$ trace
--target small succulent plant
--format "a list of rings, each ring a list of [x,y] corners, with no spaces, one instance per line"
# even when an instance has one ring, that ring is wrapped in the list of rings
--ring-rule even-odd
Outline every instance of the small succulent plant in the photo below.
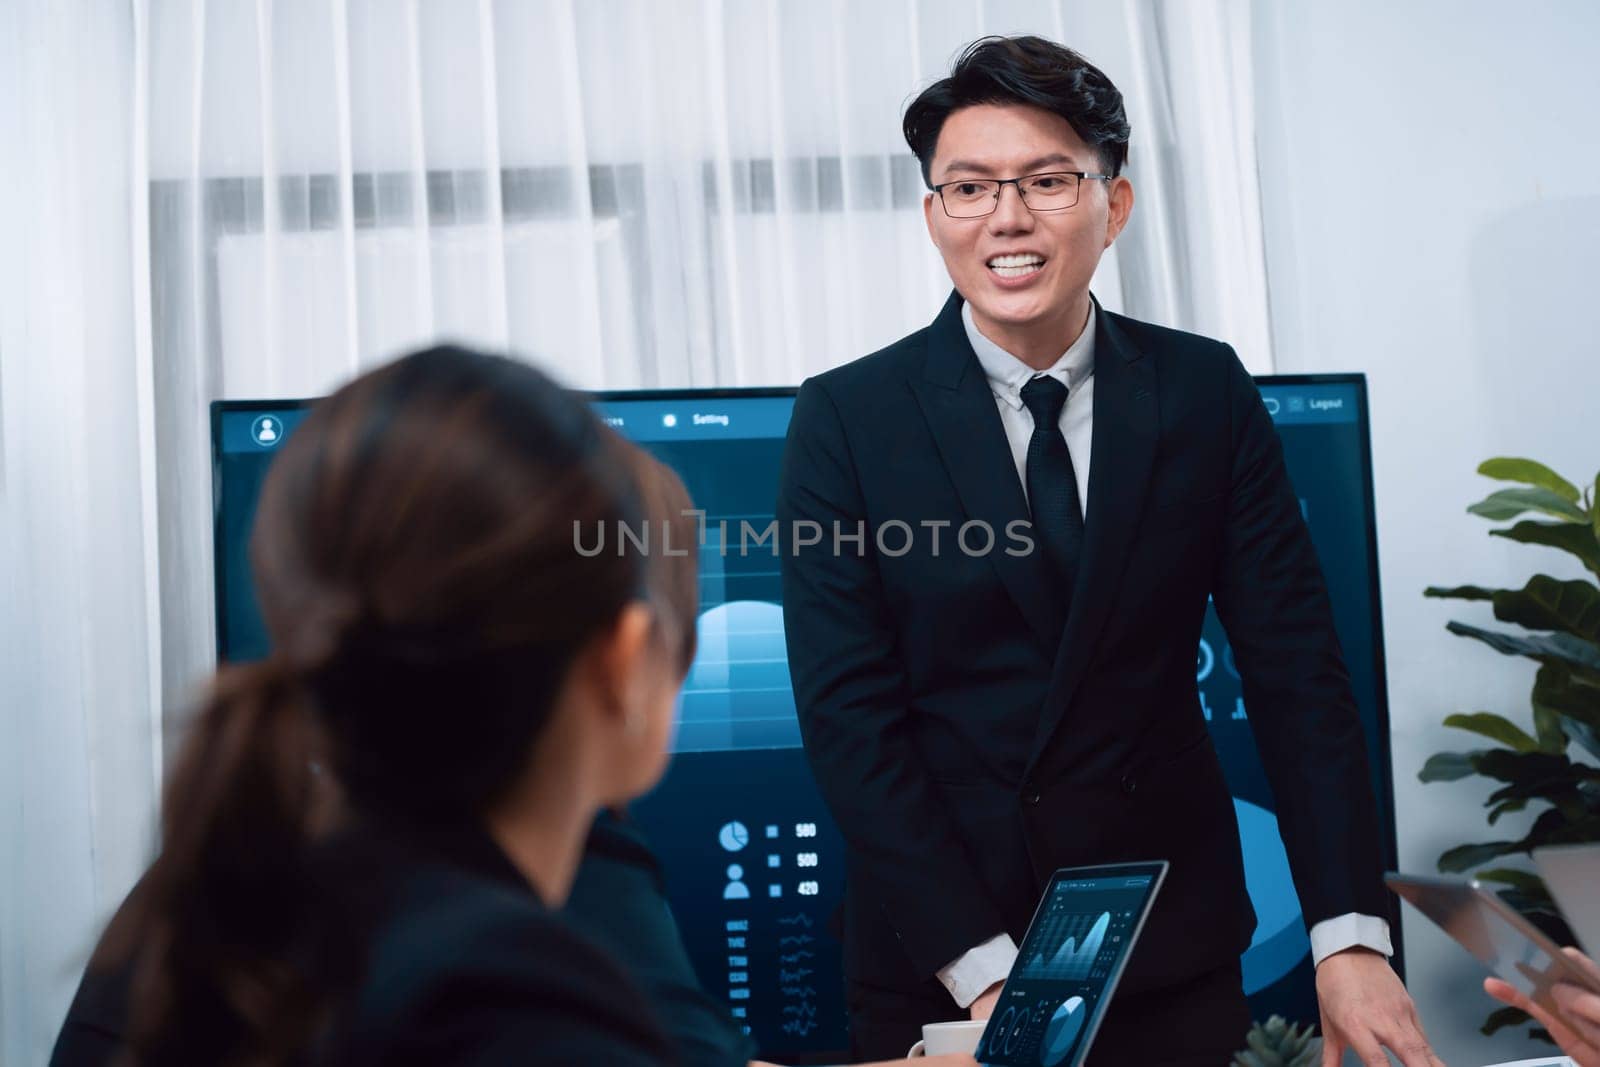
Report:
[[[1320,1062],[1323,1040],[1315,1035],[1315,1028],[1308,1024],[1303,1031],[1298,1025],[1288,1023],[1282,1016],[1272,1015],[1267,1023],[1255,1023],[1246,1038],[1247,1048],[1235,1054],[1230,1067],[1316,1067]]]

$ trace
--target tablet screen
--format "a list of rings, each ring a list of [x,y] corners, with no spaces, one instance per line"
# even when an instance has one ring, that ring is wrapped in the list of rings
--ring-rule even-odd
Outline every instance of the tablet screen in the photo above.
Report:
[[[1385,882],[1508,983],[1532,999],[1560,1015],[1561,1008],[1550,995],[1554,984],[1565,981],[1584,987],[1590,985],[1586,975],[1560,952],[1559,948],[1525,918],[1516,913],[1491,890],[1476,882],[1389,874]]]
[[[1062,869],[1053,875],[1022,944],[1016,962],[978,1047],[978,1059],[984,1064],[1014,1067],[1075,1067],[1082,1062],[1167,869],[1164,862]]]

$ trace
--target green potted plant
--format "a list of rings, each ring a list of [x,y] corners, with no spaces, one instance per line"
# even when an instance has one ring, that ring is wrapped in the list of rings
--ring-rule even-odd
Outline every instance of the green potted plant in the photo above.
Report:
[[[1281,1016],[1274,1015],[1265,1023],[1256,1022],[1246,1038],[1247,1048],[1236,1053],[1229,1067],[1315,1067],[1322,1062],[1322,1039],[1316,1036],[1314,1027],[1308,1025],[1303,1028],[1289,1023]]]
[[[1561,580],[1537,573],[1520,589],[1491,589],[1473,585],[1426,589],[1426,596],[1490,603],[1497,619],[1520,630],[1486,629],[1456,621],[1448,623],[1449,632],[1482,642],[1501,654],[1530,658],[1539,664],[1531,696],[1531,733],[1502,715],[1484,711],[1449,715],[1443,723],[1495,743],[1468,751],[1439,753],[1428,759],[1419,776],[1423,782],[1454,781],[1478,774],[1500,783],[1486,802],[1491,827],[1504,815],[1533,807],[1539,814],[1523,837],[1465,844],[1446,851],[1437,860],[1440,872],[1474,872],[1477,879],[1501,885],[1500,896],[1563,946],[1575,941],[1539,877],[1522,869],[1483,865],[1545,845],[1600,841],[1600,601],[1600,584],[1590,579]],[[1520,486],[1497,491],[1467,510],[1493,522],[1520,521],[1490,531],[1492,536],[1561,550],[1577,558],[1593,577],[1600,578],[1600,479],[1584,491],[1543,465],[1528,459],[1496,458],[1481,464],[1478,473]],[[1506,1007],[1491,1014],[1482,1029],[1484,1034],[1529,1021],[1526,1013]]]

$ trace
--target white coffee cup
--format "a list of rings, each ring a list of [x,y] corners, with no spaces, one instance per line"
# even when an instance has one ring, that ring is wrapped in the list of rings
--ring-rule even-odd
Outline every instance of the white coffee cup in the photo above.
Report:
[[[959,1020],[925,1024],[922,1029],[923,1039],[915,1043],[907,1053],[908,1058],[951,1053],[975,1053],[988,1020]]]

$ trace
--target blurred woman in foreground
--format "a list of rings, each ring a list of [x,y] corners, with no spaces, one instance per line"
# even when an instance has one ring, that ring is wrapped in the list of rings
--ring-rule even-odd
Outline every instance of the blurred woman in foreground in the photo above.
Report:
[[[644,1001],[621,969],[547,910],[565,899],[596,812],[648,790],[664,769],[688,619],[652,599],[641,554],[579,554],[573,525],[639,523],[640,501],[620,440],[602,427],[584,402],[523,363],[437,348],[369,373],[320,403],[282,448],[264,485],[250,551],[272,658],[221,672],[166,786],[161,854],[109,929],[92,968],[126,967],[123,1043],[129,1063],[667,1063],[674,1057]]]
[[[603,855],[596,812],[620,807],[652,786],[664,770],[677,692],[693,657],[697,583],[686,497],[676,476],[601,426],[585,402],[522,363],[445,348],[415,354],[357,380],[320,404],[282,448],[262,492],[250,551],[273,653],[267,661],[222,670],[167,784],[161,853],[110,924],[64,1024],[52,1063],[634,1064],[743,1062],[749,1050],[733,1023],[697,987],[643,848]],[[579,553],[575,531],[624,523],[669,537],[675,553]],[[569,895],[591,827],[585,912],[609,955],[551,911]]]

